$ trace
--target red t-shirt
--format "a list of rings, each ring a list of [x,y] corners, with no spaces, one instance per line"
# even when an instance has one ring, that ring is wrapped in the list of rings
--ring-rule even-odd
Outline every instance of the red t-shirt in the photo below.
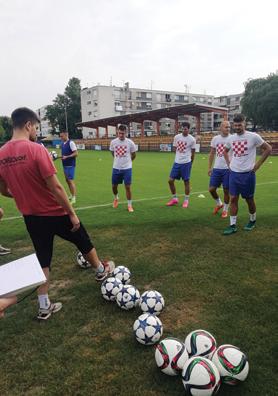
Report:
[[[56,169],[45,147],[29,140],[11,140],[0,149],[0,178],[4,180],[13,196],[20,212],[24,215],[51,216],[60,216],[66,214],[65,210],[58,204],[54,196],[48,188],[45,179],[57,173]]]

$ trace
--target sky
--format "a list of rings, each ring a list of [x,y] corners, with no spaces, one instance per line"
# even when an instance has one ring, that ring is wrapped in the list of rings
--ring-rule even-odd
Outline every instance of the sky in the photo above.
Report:
[[[186,88],[193,93],[220,95],[239,93],[244,91],[244,82],[251,78],[265,77],[278,70],[278,30],[277,26],[278,4],[277,0],[235,0],[226,2],[217,0],[37,0],[0,0],[0,115],[9,115],[16,107],[27,106],[35,110],[51,103],[58,93],[63,93],[70,77],[80,78],[82,88],[100,84],[121,86],[126,82],[130,82],[130,87],[185,92]]]

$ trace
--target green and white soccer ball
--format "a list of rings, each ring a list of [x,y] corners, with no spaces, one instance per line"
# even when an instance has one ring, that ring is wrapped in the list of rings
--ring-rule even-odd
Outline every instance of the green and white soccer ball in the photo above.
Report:
[[[185,339],[185,344],[189,357],[198,356],[204,357],[210,359],[217,347],[216,345],[216,341],[213,335],[207,331],[206,330],[198,329],[200,330],[191,331],[193,332],[189,333]]]
[[[214,353],[212,357],[213,362],[219,370],[222,382],[229,385],[236,385],[243,381],[247,378],[249,371],[249,365],[247,357],[240,349],[232,345],[226,344],[218,347]]]
[[[155,358],[157,366],[161,369],[162,372],[168,375],[173,376],[180,374],[185,364],[188,359],[188,354],[185,345],[179,340],[175,338],[165,338],[157,344],[155,351]]]

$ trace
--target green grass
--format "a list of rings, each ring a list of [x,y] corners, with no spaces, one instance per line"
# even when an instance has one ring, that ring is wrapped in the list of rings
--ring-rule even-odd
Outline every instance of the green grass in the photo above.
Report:
[[[166,308],[160,317],[164,325],[164,335],[184,339],[189,332],[198,328],[206,329],[216,336],[218,344],[229,343],[239,346],[249,355],[250,373],[246,382],[237,387],[222,386],[219,395],[252,396],[273,396],[278,394],[276,369],[277,357],[275,342],[277,308],[276,299],[277,272],[275,273],[278,252],[277,233],[278,158],[271,157],[258,172],[256,196],[258,225],[250,234],[241,230],[249,218],[245,202],[241,200],[238,222],[239,232],[229,238],[220,235],[229,222],[211,214],[214,204],[208,193],[207,156],[202,154],[197,155],[192,174],[192,192],[189,210],[184,210],[180,207],[166,208],[165,204],[169,196],[167,181],[174,154],[164,153],[139,153],[134,163],[133,195],[135,213],[127,213],[123,187],[120,188],[120,198],[123,202],[117,210],[112,209],[111,176],[112,156],[107,152],[80,152],[76,177],[78,192],[77,212],[91,235],[101,257],[114,259],[116,263],[128,266],[132,272],[132,282],[142,292],[150,287],[158,290],[165,296]],[[144,396],[184,394],[181,379],[168,377],[156,368],[153,348],[140,345],[133,339],[132,326],[140,311],[122,312],[115,304],[105,302],[90,270],[82,271],[75,264],[75,248],[66,242],[56,239],[50,297],[64,303],[63,310],[44,324],[33,320],[36,313],[36,296],[27,299],[19,305],[9,310],[5,319],[0,321],[0,396],[33,395],[132,395],[136,392]],[[1,203],[5,210],[6,221],[1,222],[1,244],[12,247],[13,253],[9,259],[14,259],[33,252],[30,240],[21,219],[7,219],[18,214],[12,201],[4,198]],[[179,194],[184,192],[180,181],[177,185]],[[58,173],[63,181],[61,168],[58,162]],[[198,198],[199,193],[205,194],[205,199]],[[0,264],[6,262],[7,258],[1,258]]]

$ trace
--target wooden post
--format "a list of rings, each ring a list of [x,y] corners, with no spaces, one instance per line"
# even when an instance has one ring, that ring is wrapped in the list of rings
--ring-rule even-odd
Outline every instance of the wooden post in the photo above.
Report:
[[[99,127],[97,127],[96,130],[96,137],[99,138]]]
[[[199,113],[196,117],[196,132],[198,136],[200,134],[201,124],[201,117]]]
[[[142,121],[141,124],[141,137],[144,138],[144,121]]]
[[[159,119],[156,123],[156,127],[157,135],[160,136],[160,124]]]
[[[179,124],[178,119],[175,119],[175,133],[178,134],[179,132]]]
[[[226,121],[228,120],[228,113],[226,110],[223,114],[223,118],[225,122]]]
[[[108,125],[106,125],[105,130],[105,137],[107,140],[108,136]]]

